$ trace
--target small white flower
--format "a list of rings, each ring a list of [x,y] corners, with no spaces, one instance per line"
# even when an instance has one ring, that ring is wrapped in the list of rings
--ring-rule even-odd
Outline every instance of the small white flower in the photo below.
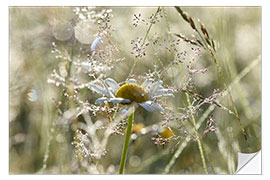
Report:
[[[105,79],[107,80],[101,80],[102,86],[95,84],[91,84],[87,87],[93,91],[103,95],[103,97],[97,99],[95,104],[99,104],[105,101],[115,103],[129,104],[133,102],[137,103],[145,109],[150,112],[157,111],[163,111],[163,108],[159,104],[154,101],[156,98],[165,97],[174,97],[174,95],[170,93],[170,89],[166,89],[162,86],[163,82],[161,80],[154,82],[153,79],[148,79],[144,81],[141,85],[138,85],[135,79],[131,79],[125,84],[120,87],[118,83],[114,80],[110,78]]]

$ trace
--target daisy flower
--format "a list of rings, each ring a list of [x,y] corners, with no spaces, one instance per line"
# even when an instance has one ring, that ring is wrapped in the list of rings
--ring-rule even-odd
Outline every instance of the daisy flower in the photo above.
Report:
[[[163,112],[163,108],[155,101],[157,98],[164,97],[175,97],[171,94],[169,89],[165,89],[162,85],[164,83],[160,80],[154,82],[154,79],[148,79],[144,81],[140,86],[135,79],[131,79],[127,81],[127,83],[121,86],[114,80],[110,78],[105,79],[107,80],[101,80],[101,86],[95,84],[91,84],[88,86],[91,90],[103,95],[103,97],[97,99],[95,103],[99,104],[106,101],[108,102],[125,104],[136,103],[148,111],[152,112],[157,111]]]

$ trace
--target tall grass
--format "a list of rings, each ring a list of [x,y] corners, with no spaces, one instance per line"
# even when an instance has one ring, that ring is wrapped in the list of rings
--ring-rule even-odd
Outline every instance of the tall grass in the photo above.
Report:
[[[37,173],[42,174],[200,174],[235,173],[238,152],[253,152],[260,149],[260,110],[260,91],[256,87],[260,85],[260,77],[256,72],[260,71],[261,58],[259,49],[249,49],[252,55],[250,59],[239,56],[250,46],[240,46],[234,40],[239,28],[245,29],[249,26],[260,27],[260,8],[239,8],[237,12],[225,7],[223,13],[216,8],[175,7],[131,8],[90,7],[46,8],[14,8],[10,9],[10,73],[10,173],[15,174]],[[134,96],[149,100],[150,104],[143,108],[137,100],[132,103],[114,103],[120,99],[113,99],[117,92],[113,88],[136,81],[140,88],[144,83],[145,90],[132,89],[125,98],[136,92]],[[231,27],[230,32],[225,30],[220,21]],[[248,18],[243,17],[241,12],[249,10]],[[261,41],[251,37],[250,41],[256,43]],[[104,97],[108,98],[100,104],[96,103]],[[252,32],[259,37],[260,31]],[[251,32],[244,31],[247,35],[251,36]],[[196,17],[200,17],[201,21],[195,21]],[[227,21],[232,16],[234,21]],[[217,16],[210,16],[213,12]],[[242,22],[247,26],[240,26]],[[145,91],[149,98],[145,98]]]

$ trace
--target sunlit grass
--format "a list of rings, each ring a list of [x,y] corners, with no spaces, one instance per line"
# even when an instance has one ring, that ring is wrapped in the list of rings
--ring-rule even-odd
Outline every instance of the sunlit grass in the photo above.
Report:
[[[237,167],[237,152],[255,152],[261,149],[261,29],[261,9],[257,7],[185,7],[181,8],[167,7],[98,7],[94,8],[82,7],[44,7],[40,8],[10,7],[10,85],[9,161],[11,174],[116,174],[120,173],[145,174],[199,174],[234,173]],[[113,78],[118,85],[112,83]]]

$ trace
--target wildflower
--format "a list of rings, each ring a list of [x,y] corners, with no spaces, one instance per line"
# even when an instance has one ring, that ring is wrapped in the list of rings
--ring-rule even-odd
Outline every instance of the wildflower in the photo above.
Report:
[[[144,124],[140,123],[138,124],[134,124],[132,128],[132,133],[141,133],[141,131],[145,128]]]
[[[173,136],[173,131],[169,128],[166,127],[166,128],[163,127],[159,129],[159,133],[162,138],[164,138],[168,139]]]
[[[148,111],[152,112],[155,111],[163,111],[163,108],[159,104],[155,102],[156,99],[162,97],[175,97],[171,94],[169,89],[165,89],[162,85],[163,83],[161,80],[154,82],[153,79],[148,79],[144,81],[140,86],[135,79],[131,79],[125,84],[120,87],[118,83],[114,80],[108,77],[105,81],[101,80],[103,87],[95,84],[90,84],[89,87],[92,90],[103,95],[104,96],[96,100],[96,104],[99,104],[105,101],[114,103],[129,104],[134,102],[138,104]]]
[[[174,133],[173,132],[170,128],[166,127],[160,127],[158,130],[158,134],[157,132],[156,137],[152,137],[152,139],[154,142],[154,144],[160,145],[164,145],[163,146],[169,143],[172,138],[174,137]]]
[[[130,137],[131,137],[132,140],[134,140],[138,138],[138,136],[139,136],[146,133],[147,131],[146,126],[145,128],[144,124],[140,123],[138,124],[133,124],[131,131],[131,133],[132,133]],[[126,134],[126,129],[125,132]]]
[[[151,128],[150,126],[146,127],[144,124],[140,123],[136,124],[135,122],[132,127],[131,133],[132,131],[131,138],[133,140],[135,140],[142,135],[146,134],[150,132],[151,132]]]

